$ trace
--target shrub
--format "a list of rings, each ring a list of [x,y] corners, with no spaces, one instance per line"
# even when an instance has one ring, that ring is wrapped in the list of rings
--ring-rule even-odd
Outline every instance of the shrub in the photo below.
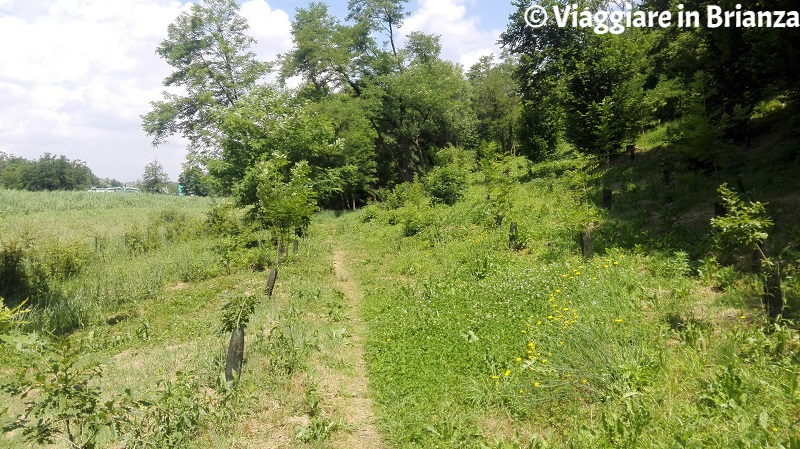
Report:
[[[206,226],[213,234],[220,235],[235,235],[241,232],[244,227],[236,208],[232,202],[228,201],[224,201],[219,203],[212,205],[207,213],[206,220]]]
[[[141,254],[158,249],[161,245],[161,241],[159,233],[150,228],[141,229],[135,224],[130,230],[124,233],[124,242],[126,246],[131,254]]]
[[[15,365],[19,366],[17,377],[2,386],[3,391],[26,400],[23,412],[5,426],[5,430],[20,429],[25,440],[39,444],[53,444],[57,438],[65,438],[73,447],[90,448],[96,447],[96,441],[101,429],[112,427],[114,408],[113,400],[102,404],[96,381],[102,376],[102,366],[97,358],[86,354],[82,345],[73,343],[67,338],[48,341],[33,337],[20,337],[15,340],[21,360]]]
[[[767,231],[772,227],[773,223],[766,212],[765,205],[759,202],[748,202],[747,204],[739,198],[737,194],[727,187],[727,184],[723,183],[718,190],[724,206],[727,212],[724,216],[713,218],[711,222],[711,237],[715,247],[723,257],[729,259],[761,249],[768,236]]]
[[[248,296],[243,294],[227,291],[221,295],[225,302],[222,307],[222,332],[230,332],[237,328],[245,328],[255,308],[257,301],[257,297],[253,296]]]
[[[466,172],[453,165],[446,165],[437,167],[430,171],[424,179],[424,185],[427,192],[435,201],[452,206],[462,197],[467,187]]]

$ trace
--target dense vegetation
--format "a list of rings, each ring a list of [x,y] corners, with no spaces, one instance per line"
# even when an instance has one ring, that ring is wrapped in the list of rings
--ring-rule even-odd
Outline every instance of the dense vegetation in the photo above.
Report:
[[[110,180],[99,180],[82,161],[69,159],[64,156],[57,156],[46,153],[37,160],[29,160],[19,157],[11,156],[0,152],[0,187],[12,189],[35,191],[72,190],[80,190],[85,189],[92,185],[116,186],[117,182]]]
[[[157,51],[176,69],[164,84],[183,88],[184,96],[165,95],[142,120],[156,144],[176,133],[191,140],[191,152],[182,178],[187,188],[230,196],[226,199],[0,190],[0,400],[4,433],[0,447],[17,447],[24,442],[57,447],[352,447],[356,446],[493,448],[598,447],[617,448],[799,448],[800,376],[799,178],[796,29],[633,29],[622,35],[594,35],[591,30],[524,27],[522,2],[502,38],[507,51],[499,62],[487,57],[467,70],[440,59],[438,37],[415,33],[402,40],[397,33],[407,13],[399,0],[351,0],[346,18],[333,17],[322,2],[298,9],[292,31],[296,46],[274,68],[279,84],[263,83],[268,67],[249,52],[252,40],[233,0],[204,0],[179,17]],[[247,335],[241,374],[228,381],[225,347],[239,329]],[[263,291],[272,268],[280,272],[274,295]],[[667,9],[673,3],[645,1],[636,8]],[[279,83],[297,75],[301,86],[290,90]],[[149,169],[156,184],[162,177],[155,161]],[[319,208],[351,209],[355,212],[318,212]],[[371,420],[378,436],[360,425]]]
[[[257,61],[248,48],[253,42],[233,0],[209,0],[196,5],[170,26],[169,36],[156,51],[175,69],[164,85],[184,87],[185,96],[166,94],[142,120],[156,145],[176,133],[191,140],[187,175],[206,174],[205,187],[221,194],[233,193],[257,162],[279,157],[287,158],[286,175],[293,164],[307,161],[319,204],[325,207],[351,207],[385,195],[386,189],[411,180],[447,163],[436,158],[437,151],[452,145],[480,153],[521,154],[536,162],[552,157],[561,142],[584,154],[603,156],[621,151],[645,131],[664,128],[664,143],[678,158],[735,174],[740,167],[724,165],[728,144],[750,145],[760,135],[759,120],[786,109],[795,109],[798,82],[794,74],[800,65],[798,29],[674,27],[632,28],[621,34],[596,34],[592,28],[558,27],[553,23],[534,30],[523,21],[528,2],[519,2],[501,39],[505,51],[499,61],[487,56],[468,70],[441,59],[438,36],[414,32],[401,39],[400,30],[407,13],[404,0],[351,0],[346,18],[332,16],[323,2],[298,9],[291,29],[295,47],[272,66]],[[661,1],[645,1],[632,6],[641,11],[677,10],[677,5]],[[771,151],[783,158],[796,159],[797,145],[788,143]],[[754,10],[788,7],[790,2],[749,5]],[[686,3],[686,10],[704,11],[708,1]],[[302,80],[299,88],[287,89],[280,84],[292,77]],[[583,3],[592,10],[609,7],[605,2],[593,1]],[[277,85],[262,82],[268,72],[279,79]],[[547,1],[543,6],[563,5],[567,2]],[[720,5],[734,10],[734,1]]]

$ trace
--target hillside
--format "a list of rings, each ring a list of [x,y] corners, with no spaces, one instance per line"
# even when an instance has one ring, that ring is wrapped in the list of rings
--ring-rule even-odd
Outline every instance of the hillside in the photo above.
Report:
[[[468,153],[450,152],[451,169],[465,175],[463,189],[451,206],[435,201],[430,192],[443,193],[435,177],[398,188],[383,201],[353,213],[316,214],[296,253],[288,252],[271,298],[263,291],[277,253],[267,232],[252,229],[224,202],[154,196],[102,196],[88,194],[3,192],[2,244],[5,276],[15,247],[45,298],[32,296],[24,330],[55,330],[66,336],[43,339],[54,342],[30,346],[21,336],[7,340],[27,349],[21,353],[3,343],[3,403],[9,407],[6,419],[25,409],[12,387],[25,378],[39,418],[55,420],[19,422],[52,437],[52,447],[67,447],[65,425],[70,420],[75,441],[95,435],[97,447],[793,447],[797,444],[800,340],[792,321],[770,321],[761,305],[762,275],[724,264],[708,240],[716,188],[721,181],[737,182],[735,173],[724,169],[708,175],[676,162],[671,206],[663,201],[662,144],[647,148],[645,135],[634,160],[613,161],[609,166],[565,151],[560,159],[534,165],[521,157],[475,163]],[[229,333],[220,332],[225,311],[249,298],[255,306],[245,331],[244,367],[238,385],[223,381]],[[767,242],[791,242],[796,208],[772,206],[796,197],[767,180],[745,193],[754,200],[768,201],[767,210],[778,224]],[[799,294],[793,259],[798,247],[790,245],[781,253],[786,317],[795,316]],[[744,187],[767,179],[790,179],[791,164],[741,170]],[[578,235],[592,228],[595,238],[593,259],[583,258]],[[44,378],[14,377],[15,366],[35,366]],[[5,432],[0,447],[18,447],[25,433]],[[75,390],[56,375],[62,369],[90,390]],[[56,409],[55,398],[83,404],[80,409]],[[602,186],[614,191],[610,209],[602,207]],[[96,391],[99,403],[71,391]],[[509,242],[509,223],[518,224],[515,241]]]

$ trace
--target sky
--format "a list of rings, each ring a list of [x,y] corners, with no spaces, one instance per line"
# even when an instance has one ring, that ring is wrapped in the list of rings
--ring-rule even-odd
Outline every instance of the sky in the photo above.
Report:
[[[0,152],[30,159],[49,153],[85,162],[95,175],[127,182],[140,178],[147,163],[158,159],[172,180],[177,180],[186,155],[185,142],[177,136],[155,149],[141,127],[141,116],[150,110],[150,101],[161,100],[162,82],[171,68],[155,54],[155,49],[166,36],[167,26],[192,3],[175,0],[0,0]],[[419,31],[441,35],[442,57],[469,67],[482,56],[501,52],[496,43],[512,12],[511,0],[497,2],[489,0],[409,0],[407,8],[411,14],[399,32]],[[259,42],[253,49],[259,59],[269,61],[292,49],[290,27],[296,8],[307,6],[309,2],[297,0],[241,0],[240,12],[250,23],[250,34]],[[343,19],[346,13],[347,0],[327,1],[332,13]]]

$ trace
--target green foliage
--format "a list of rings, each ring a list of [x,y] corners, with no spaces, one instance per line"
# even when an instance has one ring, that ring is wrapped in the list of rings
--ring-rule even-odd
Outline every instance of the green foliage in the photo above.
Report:
[[[517,92],[517,85],[513,77],[515,68],[515,61],[507,57],[496,63],[493,55],[483,57],[468,70],[467,75],[473,90],[472,107],[475,111],[477,123],[475,132],[482,141],[498,143],[506,154],[514,154],[518,147],[517,138],[519,132],[517,125],[520,119],[521,100]]]
[[[221,319],[223,332],[230,332],[238,328],[244,329],[247,325],[258,301],[257,296],[243,294],[230,291],[225,291],[221,296],[224,301],[222,308],[222,315]]]
[[[126,395],[120,406],[126,414],[126,418],[121,425],[126,447],[139,448],[185,448],[197,435],[203,427],[212,408],[211,400],[203,391],[202,386],[196,377],[186,372],[177,372],[175,379],[160,380],[158,388],[136,399],[130,390],[126,390]]]
[[[239,212],[232,201],[226,200],[211,205],[206,215],[206,225],[209,231],[216,235],[227,236],[231,236],[243,233],[245,225],[242,223]]]
[[[146,165],[141,180],[143,191],[151,193],[163,193],[163,190],[169,181],[169,178],[160,162],[154,160]]]
[[[272,374],[282,377],[291,375],[303,369],[307,358],[311,350],[315,347],[315,343],[305,331],[301,323],[297,319],[296,312],[291,308],[286,315],[282,316],[279,324],[271,328],[265,338],[256,342],[255,350],[268,354],[267,367]]]
[[[83,190],[96,183],[97,179],[89,168],[80,160],[71,160],[63,156],[56,156],[46,152],[37,160],[27,160],[23,158],[8,156],[0,151],[0,186],[11,189],[35,191],[72,190]]]
[[[19,368],[15,378],[2,386],[2,390],[24,400],[24,410],[3,427],[6,432],[21,428],[24,439],[38,444],[53,443],[60,438],[64,438],[74,447],[95,448],[100,432],[113,426],[115,415],[114,401],[102,402],[97,381],[102,375],[102,363],[97,357],[87,354],[85,348],[67,339],[57,339],[51,342],[34,336],[3,339],[8,343],[15,344],[22,358],[17,364]]]
[[[774,224],[766,212],[765,205],[760,202],[750,202],[746,203],[740,199],[738,195],[723,183],[717,190],[727,212],[724,216],[713,218],[711,222],[711,237],[716,248],[726,257],[748,254],[755,250],[760,250],[768,237],[768,232]]]
[[[463,171],[457,166],[451,164],[437,167],[431,170],[423,179],[423,183],[429,195],[433,198],[435,202],[440,202],[450,206],[454,205],[461,197],[467,189],[467,172]]]
[[[162,243],[159,233],[154,229],[150,227],[141,230],[138,225],[134,225],[131,229],[125,232],[124,237],[124,242],[130,253],[135,255],[153,251],[161,247]]]
[[[274,231],[280,242],[286,242],[290,236],[307,227],[311,216],[316,211],[315,194],[310,185],[308,163],[300,162],[289,167],[286,159],[279,156],[271,160],[258,164],[253,172],[254,179],[257,184],[256,192],[257,202],[254,206],[254,212],[263,226]]]
[[[234,0],[203,0],[181,14],[167,29],[168,36],[155,51],[175,70],[164,81],[164,86],[173,86],[185,89],[184,96],[164,93],[164,101],[151,102],[152,110],[142,117],[144,130],[152,137],[154,145],[164,143],[169,136],[177,133],[190,141],[190,150],[196,153],[207,147],[211,143],[215,121],[215,108],[230,108],[253,87],[256,81],[265,71],[265,64],[255,60],[255,54],[248,50],[255,40],[245,34],[248,28],[247,21],[238,14],[239,6]]]
[[[178,183],[182,186],[184,195],[195,196],[208,196],[211,192],[211,180],[208,179],[208,175],[199,167],[195,165],[186,165],[178,178]]]
[[[0,336],[6,336],[12,329],[20,324],[20,317],[28,311],[27,309],[23,309],[24,303],[17,306],[10,310],[4,303],[4,299],[0,295]]]

